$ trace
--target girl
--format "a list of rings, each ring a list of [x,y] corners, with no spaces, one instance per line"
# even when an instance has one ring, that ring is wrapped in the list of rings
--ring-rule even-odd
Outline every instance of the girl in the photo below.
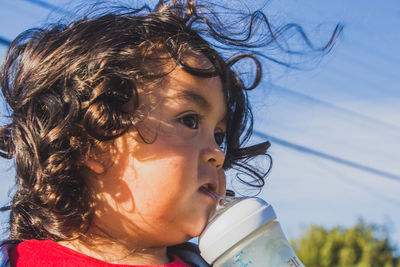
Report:
[[[133,10],[124,9],[95,16],[88,16],[67,25],[58,24],[46,29],[32,29],[22,34],[13,41],[4,60],[0,77],[3,95],[11,110],[9,123],[2,127],[0,133],[1,156],[16,160],[16,191],[10,205],[2,209],[10,211],[10,240],[2,241],[3,263],[15,266],[207,266],[197,254],[197,249],[189,244],[179,245],[200,234],[204,228],[218,201],[214,195],[225,195],[226,185],[224,171],[231,168],[240,169],[253,177],[258,187],[262,187],[267,170],[257,169],[247,163],[250,158],[266,154],[269,142],[244,147],[251,134],[253,120],[246,91],[255,88],[261,80],[261,66],[256,57],[248,53],[251,48],[277,41],[262,13],[250,14],[248,31],[237,34],[221,23],[218,17],[206,7],[192,2],[173,1],[168,4],[161,0],[153,11],[145,7]],[[233,65],[243,58],[253,59],[257,68],[252,85],[247,87],[239,74],[234,71]],[[253,26],[262,22],[267,31],[260,43],[255,44]],[[229,58],[217,52],[216,47],[223,51],[235,51],[235,55]]]

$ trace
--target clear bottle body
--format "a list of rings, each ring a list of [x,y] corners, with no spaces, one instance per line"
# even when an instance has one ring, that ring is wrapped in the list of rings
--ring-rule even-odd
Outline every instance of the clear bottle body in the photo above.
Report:
[[[295,254],[283,232],[278,221],[273,220],[260,227],[240,241],[238,242],[214,261],[213,267],[304,267]]]

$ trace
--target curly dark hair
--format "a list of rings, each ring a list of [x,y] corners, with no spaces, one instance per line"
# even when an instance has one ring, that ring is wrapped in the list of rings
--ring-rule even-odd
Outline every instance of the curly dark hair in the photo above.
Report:
[[[234,24],[224,25],[216,13],[210,11],[207,6],[188,1],[162,1],[152,10],[147,7],[136,9],[119,9],[103,14],[88,16],[68,24],[56,24],[48,27],[28,30],[17,37],[10,46],[3,64],[0,76],[3,95],[11,110],[9,123],[0,128],[0,152],[2,157],[15,159],[16,169],[16,192],[10,205],[1,209],[10,211],[10,237],[22,240],[33,239],[67,240],[76,237],[76,233],[85,233],[91,224],[93,205],[89,186],[78,160],[100,144],[120,136],[143,119],[146,114],[141,108],[137,90],[165,78],[171,70],[164,67],[172,61],[179,67],[191,74],[203,77],[221,76],[228,109],[224,169],[239,169],[254,177],[255,186],[262,187],[269,168],[262,170],[249,165],[249,159],[266,154],[269,142],[245,146],[252,133],[253,118],[246,92],[258,86],[261,79],[261,63],[257,58],[258,52],[251,53],[252,49],[278,43],[279,37],[290,25],[274,31],[263,13],[257,11],[240,18],[246,23],[245,29],[230,28]],[[256,67],[251,85],[246,87],[240,73],[234,71],[234,64],[243,59],[250,59]],[[213,66],[210,70],[192,67],[184,61],[188,51],[194,51],[207,57]],[[337,27],[327,45],[321,51],[329,50],[341,28]],[[122,108],[128,102],[134,106],[128,112]]]

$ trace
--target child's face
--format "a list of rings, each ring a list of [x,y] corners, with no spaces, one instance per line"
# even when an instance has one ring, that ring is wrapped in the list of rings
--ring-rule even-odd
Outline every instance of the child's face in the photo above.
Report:
[[[150,144],[146,144],[134,129],[115,140],[115,150],[112,154],[112,165],[94,180],[93,185],[97,192],[97,209],[95,221],[112,236],[129,241],[133,240],[144,246],[164,246],[180,243],[200,234],[204,228],[210,215],[215,209],[216,199],[201,188],[208,185],[219,194],[225,194],[225,176],[222,167],[225,156],[218,143],[225,131],[226,104],[220,78],[200,78],[189,74],[177,67],[155,93],[160,95],[160,102],[149,114],[146,120],[137,127],[146,141],[155,140]]]

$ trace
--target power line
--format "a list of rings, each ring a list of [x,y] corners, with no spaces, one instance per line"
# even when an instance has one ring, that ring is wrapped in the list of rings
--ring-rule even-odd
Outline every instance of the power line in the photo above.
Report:
[[[36,5],[55,12],[66,15],[75,15],[67,10],[63,9],[56,5],[51,4],[43,0],[24,0],[26,1]],[[372,68],[364,65],[366,64],[357,64],[369,70]],[[389,73],[385,72],[379,72],[379,75],[386,75]],[[313,12],[316,12],[315,9],[310,6],[309,5],[309,9]],[[340,57],[345,61],[350,61],[347,57]],[[371,83],[371,81],[366,81],[368,80],[360,78],[359,80],[364,80],[368,83]],[[342,72],[342,75],[349,75],[348,73],[344,72],[345,73]],[[371,72],[373,73],[377,73],[376,71],[372,70]],[[375,69],[375,66],[373,65],[368,64],[369,66],[373,66]],[[340,68],[335,71],[342,71]],[[351,53],[350,56],[354,57]],[[351,61],[352,62],[354,63],[354,61]],[[392,76],[395,77],[397,76]]]
[[[11,44],[11,41],[5,38],[0,36],[0,44],[4,46],[8,46],[7,47]]]
[[[310,96],[304,93],[298,92],[292,89],[273,84],[267,85],[268,86],[272,86],[272,88],[275,88],[279,93],[279,91],[302,98],[313,103],[335,110],[342,113],[368,121],[375,124],[397,130],[399,130],[399,126],[380,120],[360,113],[352,110],[350,109],[344,108],[326,101],[320,99],[315,97]]]
[[[255,134],[261,137],[266,138],[276,143],[281,145],[298,151],[304,153],[309,154],[323,158],[337,163],[355,168],[364,171],[368,172],[391,179],[398,181],[400,181],[400,176],[395,174],[390,173],[373,168],[354,162],[344,159],[322,152],[303,146],[290,142],[284,140],[258,131],[254,131],[254,135]],[[26,1],[46,9],[56,12],[66,14],[71,13],[57,6],[42,0],[24,0]],[[377,122],[384,123],[378,120],[367,117],[352,111],[341,108],[329,103],[324,102],[308,96],[304,95],[305,96],[312,100],[317,101],[321,104],[328,106],[335,109],[338,109],[344,112],[353,113],[353,115],[357,115]],[[4,38],[0,37],[0,44],[7,46],[9,46],[11,42]],[[300,95],[303,95],[303,94],[295,92]],[[294,90],[286,89],[289,90],[293,92]]]
[[[338,169],[331,166],[322,161],[318,161],[317,165],[318,164],[323,166],[319,166],[331,173],[336,177],[341,180],[345,183],[353,187],[366,192],[373,196],[374,196],[395,206],[395,207],[399,207],[400,206],[400,202],[398,199],[394,199],[389,195],[385,192],[377,191],[376,188],[372,188],[364,183],[359,183],[361,182],[356,181],[356,177],[353,176],[355,175],[350,176],[345,173],[341,172],[338,171]]]
[[[24,0],[33,4],[49,10],[58,13],[66,15],[73,15],[72,13],[64,9],[63,9],[56,5],[54,5],[42,0]]]
[[[72,15],[74,14],[70,12],[64,9],[63,9],[56,5],[54,5],[42,0],[24,0],[38,6],[49,10],[60,14],[68,15]],[[7,39],[0,36],[0,45],[6,46],[8,47],[11,43],[11,41]]]
[[[58,13],[69,14],[71,13],[55,5],[53,5],[42,0],[24,0],[33,4],[41,7]],[[0,36],[0,45],[2,45],[8,47],[11,43],[11,41],[5,38]]]
[[[313,155],[331,161],[357,169],[377,175],[390,179],[397,181],[400,181],[400,176],[395,174],[394,174],[374,168],[364,165],[351,161],[332,155],[316,150],[300,145],[272,136],[259,131],[254,131],[254,134],[258,136],[269,140],[278,144],[300,152]]]

